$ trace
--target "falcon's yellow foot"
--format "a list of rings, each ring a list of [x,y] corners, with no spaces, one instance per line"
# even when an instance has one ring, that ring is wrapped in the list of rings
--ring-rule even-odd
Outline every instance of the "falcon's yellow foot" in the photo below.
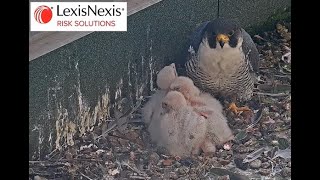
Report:
[[[233,101],[229,106],[228,110],[232,111],[233,112],[237,115],[241,112],[246,111],[251,111],[251,109],[246,106],[242,107],[237,107],[235,103]]]

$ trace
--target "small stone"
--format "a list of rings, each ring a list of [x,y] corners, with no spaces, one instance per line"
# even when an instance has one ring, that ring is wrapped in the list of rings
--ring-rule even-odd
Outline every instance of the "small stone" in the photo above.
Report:
[[[227,155],[233,155],[233,151],[231,150],[225,152],[227,152]]]
[[[250,166],[252,169],[256,169],[260,168],[262,163],[261,164],[261,160],[257,159],[255,160],[251,162],[250,161]]]
[[[193,159],[189,158],[183,158],[185,159],[182,159],[181,158],[180,163],[185,166],[189,166],[195,163]]]
[[[98,139],[98,143],[100,144],[104,144],[108,143],[108,140],[104,137],[100,137],[102,138]]]
[[[190,174],[190,178],[191,180],[195,180],[199,178],[197,174],[193,173],[194,174]]]
[[[286,41],[290,41],[291,39],[291,33],[289,32],[285,34],[284,33],[283,37]]]
[[[286,149],[289,145],[289,141],[285,138],[278,138],[279,145],[279,149],[282,149],[280,150]]]
[[[286,39],[280,39],[281,44],[282,43],[285,43],[289,41]]]
[[[209,158],[208,163],[209,165],[215,167],[221,167],[221,164],[218,162],[218,158],[216,157],[214,157],[210,159]]]
[[[257,144],[257,138],[253,136],[252,136],[250,140],[251,140],[250,146],[252,146],[256,144]]]
[[[219,176],[215,179],[220,180],[230,180],[230,179],[229,175],[222,175],[224,176]]]
[[[285,124],[290,124],[291,122],[291,118],[284,118],[283,120]]]
[[[255,136],[259,138],[263,136],[262,135],[260,131],[256,131],[254,134],[254,136]]]
[[[173,161],[172,159],[167,159],[162,162],[164,166],[171,166]]]
[[[157,153],[160,154],[169,154],[168,150],[166,148],[162,147],[158,147],[157,149]]]
[[[130,154],[129,158],[130,156],[129,160],[134,161],[136,160],[136,156],[134,152],[132,151],[130,151],[129,156]]]
[[[113,153],[111,151],[107,151],[109,152],[104,153],[102,157],[103,160],[111,160],[113,157]]]
[[[157,166],[161,166],[163,161],[163,159],[159,161],[158,162],[156,165]]]
[[[137,131],[129,131],[126,135],[127,138],[131,140],[135,140],[136,139],[140,136]]]
[[[287,52],[288,50],[289,45],[290,47],[289,43],[282,43],[282,51],[283,51]],[[286,47],[285,48],[285,46],[286,46]]]
[[[124,179],[124,178],[129,176],[132,174],[128,171],[120,171],[120,173],[118,177],[116,175],[116,177],[120,179]],[[110,176],[105,177],[105,179],[115,179],[115,177],[110,175]]]
[[[99,135],[102,134],[102,130],[101,127],[95,127],[93,131],[93,132],[95,135]]]
[[[176,165],[174,166],[178,168],[181,167],[181,163],[177,161],[176,161],[174,165]]]
[[[109,169],[108,173],[110,174],[108,175],[114,176],[120,173],[121,172],[117,169],[111,170],[113,169]]]
[[[226,157],[227,156],[227,152],[226,151],[222,151],[220,154],[220,157]]]
[[[169,175],[170,178],[173,179],[178,179],[178,175],[174,172],[170,172]]]
[[[119,142],[121,146],[128,146],[129,140],[119,138],[118,141]]]
[[[288,162],[288,165],[287,163],[288,167],[292,168],[291,167],[291,162],[292,161]]]
[[[189,174],[197,174],[197,170],[198,172],[197,168],[193,167],[194,168],[190,168]]]
[[[280,143],[276,140],[272,140],[271,143],[273,146],[278,146],[279,144]]]
[[[204,159],[204,157],[202,156],[200,156],[198,157],[199,161],[203,161]]]
[[[281,52],[276,50],[276,51],[273,52],[274,56],[281,57],[282,55],[282,53]]]
[[[105,163],[109,169],[116,169],[117,167],[118,166],[114,163],[110,161]]]
[[[278,32],[284,29],[285,27],[282,25],[278,23],[276,24],[276,28]]]
[[[219,161],[221,165],[225,166],[229,164],[230,162],[230,160],[222,159],[218,159],[218,161]]]
[[[265,113],[265,114],[269,114],[269,107],[264,107],[263,110]]]
[[[149,159],[150,163],[155,164],[157,164],[160,158],[160,157],[157,153],[153,152],[150,156]]]
[[[291,168],[286,168],[288,167],[284,168],[281,172],[281,174],[284,178],[285,177],[291,176]]]
[[[248,152],[250,153],[256,150],[256,148],[251,146],[249,147],[248,148]]]
[[[120,145],[116,138],[110,138],[110,142],[111,146],[116,147],[120,146]]]
[[[189,172],[189,168],[185,166],[184,166],[180,168],[179,167],[178,173],[179,171],[179,174],[183,175],[188,173]]]
[[[73,159],[73,155],[69,152],[68,153],[67,151],[65,155],[66,159],[71,160]]]
[[[269,168],[270,167],[270,163],[268,162],[263,162],[261,165],[262,168]]]
[[[266,176],[270,174],[271,173],[269,169],[260,169],[259,172],[261,175]]]
[[[34,176],[34,180],[47,180],[47,178],[43,177],[36,175],[38,176]]]
[[[241,145],[238,146],[235,150],[238,152],[242,154],[245,153],[249,152],[249,148],[241,144]]]
[[[243,159],[245,159],[240,157],[235,157],[234,161],[236,165],[237,168],[244,170],[248,169],[248,163],[243,163]]]

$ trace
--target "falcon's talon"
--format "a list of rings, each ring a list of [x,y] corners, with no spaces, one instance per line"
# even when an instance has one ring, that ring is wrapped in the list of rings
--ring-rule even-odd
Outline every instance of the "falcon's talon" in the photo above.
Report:
[[[228,110],[229,110],[233,112],[237,115],[242,112],[245,111],[253,111],[251,109],[246,106],[242,107],[237,107],[235,103],[233,102],[229,105]]]

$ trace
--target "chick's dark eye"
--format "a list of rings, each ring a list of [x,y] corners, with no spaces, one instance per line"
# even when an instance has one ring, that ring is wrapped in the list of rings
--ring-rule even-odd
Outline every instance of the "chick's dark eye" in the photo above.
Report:
[[[176,87],[172,90],[179,91],[180,89],[180,87]]]
[[[228,36],[232,36],[234,33],[233,29],[232,32],[231,30],[228,34]]]
[[[167,108],[168,105],[166,105],[168,104],[163,102],[162,104],[162,108]]]

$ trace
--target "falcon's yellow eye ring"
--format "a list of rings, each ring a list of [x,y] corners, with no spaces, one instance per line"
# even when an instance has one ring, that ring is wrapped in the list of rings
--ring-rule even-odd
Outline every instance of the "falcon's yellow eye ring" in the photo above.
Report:
[[[233,29],[232,31],[228,33],[228,35],[229,37],[233,35],[234,33]]]

